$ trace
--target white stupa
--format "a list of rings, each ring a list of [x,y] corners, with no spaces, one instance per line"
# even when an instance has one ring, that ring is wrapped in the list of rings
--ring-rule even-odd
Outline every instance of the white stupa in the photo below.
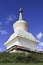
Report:
[[[36,51],[36,45],[39,41],[35,39],[35,37],[29,32],[28,31],[28,23],[27,22],[23,20],[22,15],[22,9],[20,7],[19,14],[19,20],[14,23],[13,26],[14,32],[10,37],[7,42],[4,43],[4,44],[7,48],[7,52],[11,52],[10,53],[14,52],[18,52],[31,51]]]

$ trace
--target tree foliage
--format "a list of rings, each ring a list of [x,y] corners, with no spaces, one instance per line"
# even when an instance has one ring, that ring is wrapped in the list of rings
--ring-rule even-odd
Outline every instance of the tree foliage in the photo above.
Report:
[[[5,53],[0,53],[0,63],[6,63],[10,62],[21,63],[28,63],[32,62],[37,63],[42,62],[43,64],[43,54],[38,53],[34,53],[30,52],[28,54],[24,53],[13,53],[3,52]]]

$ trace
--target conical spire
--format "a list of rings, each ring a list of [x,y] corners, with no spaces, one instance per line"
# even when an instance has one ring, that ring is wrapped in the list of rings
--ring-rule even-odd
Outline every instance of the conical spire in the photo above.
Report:
[[[22,20],[22,8],[20,8],[19,11],[19,20]]]

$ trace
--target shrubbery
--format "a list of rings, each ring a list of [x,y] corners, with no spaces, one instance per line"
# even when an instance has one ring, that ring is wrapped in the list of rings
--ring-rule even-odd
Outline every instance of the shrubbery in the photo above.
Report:
[[[3,52],[5,53],[0,53],[0,63],[6,63],[10,62],[21,63],[28,63],[33,62],[31,63],[35,62],[33,63],[43,62],[43,54],[35,53],[33,53],[29,52],[28,54],[22,53],[13,53]]]

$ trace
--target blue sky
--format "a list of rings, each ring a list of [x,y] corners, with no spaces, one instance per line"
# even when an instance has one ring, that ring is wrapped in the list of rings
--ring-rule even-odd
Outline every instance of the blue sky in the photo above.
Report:
[[[11,34],[13,33],[14,31],[13,31],[13,26],[12,26],[15,21],[18,20],[19,12],[18,12],[19,8],[22,8],[23,9],[23,19],[26,20],[28,23],[29,24],[29,28],[28,29],[29,32],[31,32],[36,37],[36,39],[39,39],[40,40],[40,43],[38,44],[38,48],[40,47],[41,49],[43,49],[43,0],[0,0],[0,52],[3,51],[7,48],[4,46],[4,43],[7,41]],[[40,45],[41,43],[42,45]],[[41,47],[40,47],[41,46]]]

